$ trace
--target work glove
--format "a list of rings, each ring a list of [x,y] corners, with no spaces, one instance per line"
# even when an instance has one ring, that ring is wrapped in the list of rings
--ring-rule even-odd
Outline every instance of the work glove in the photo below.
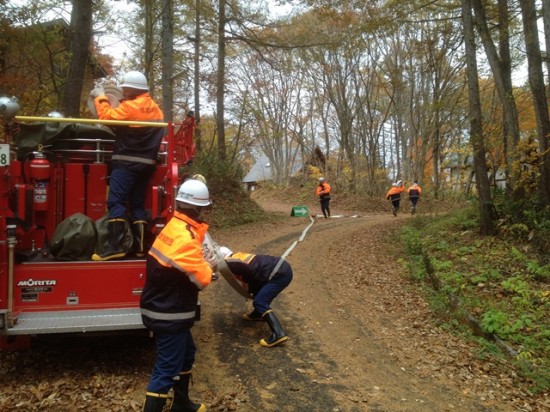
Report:
[[[219,261],[218,255],[216,254],[215,250],[205,248],[203,251],[204,257],[206,261],[214,272],[215,270],[216,272]]]
[[[104,96],[105,94],[104,88],[101,86],[97,86],[92,90],[90,92],[90,96],[94,98],[94,99],[100,96]]]

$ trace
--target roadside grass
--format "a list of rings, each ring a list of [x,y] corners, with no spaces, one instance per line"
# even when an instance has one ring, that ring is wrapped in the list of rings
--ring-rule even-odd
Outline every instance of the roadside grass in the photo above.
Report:
[[[440,216],[432,217],[417,215],[403,230],[402,237],[409,255],[407,263],[411,278],[420,284],[427,295],[433,310],[441,320],[444,327],[457,332],[466,333],[479,343],[479,356],[505,356],[512,362],[518,375],[526,379],[532,392],[541,392],[550,389],[550,267],[548,249],[540,244],[550,238],[550,224],[544,217],[544,213],[526,212],[524,208],[519,216],[499,219],[499,232],[496,236],[484,237],[479,235],[478,213],[475,206]]]

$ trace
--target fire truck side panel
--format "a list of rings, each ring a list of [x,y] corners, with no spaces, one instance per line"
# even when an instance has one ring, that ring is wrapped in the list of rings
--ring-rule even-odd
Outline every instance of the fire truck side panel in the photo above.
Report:
[[[15,265],[14,282],[14,312],[53,311],[68,310],[118,308],[125,307],[137,307],[145,279],[145,260],[129,260],[128,261],[94,262],[61,262],[27,263]]]

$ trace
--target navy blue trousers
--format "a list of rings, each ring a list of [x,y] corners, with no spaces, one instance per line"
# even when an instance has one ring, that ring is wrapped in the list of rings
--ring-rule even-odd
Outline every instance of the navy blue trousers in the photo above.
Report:
[[[107,205],[109,212],[109,218],[126,218],[127,208],[133,221],[140,220],[148,220],[148,215],[145,209],[146,192],[148,183],[155,169],[155,166],[143,165],[145,166],[137,170],[130,170],[122,167],[116,168],[111,172],[110,181],[109,193],[107,201]]]
[[[273,278],[265,283],[254,296],[253,302],[253,306],[257,312],[263,315],[269,309],[272,302],[290,283],[293,277],[293,272],[289,263],[285,261],[282,264],[279,269],[273,277]]]
[[[330,201],[330,198],[321,198],[320,201],[321,210],[325,218],[327,217],[327,214],[330,218],[330,209],[329,205]]]
[[[150,392],[165,394],[169,392],[174,383],[174,378],[179,377],[181,372],[186,372],[191,370],[195,360],[196,349],[190,329],[185,329],[180,332],[175,334],[161,333],[155,333],[156,347],[156,360],[147,389]]]

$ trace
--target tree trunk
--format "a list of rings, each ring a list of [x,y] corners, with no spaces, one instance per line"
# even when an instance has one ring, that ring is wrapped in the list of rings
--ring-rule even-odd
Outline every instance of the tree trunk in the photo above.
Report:
[[[474,31],[472,11],[472,0],[461,0],[465,48],[465,55],[467,70],[467,76],[469,100],[470,136],[473,149],[474,161],[474,167],[476,179],[476,186],[479,198],[480,224],[480,231],[482,235],[490,235],[494,234],[494,225],[492,212],[493,206],[490,194],[489,184],[486,161],[486,154],[483,137],[481,105],[480,101],[477,64],[476,57],[475,35]]]
[[[172,0],[163,0],[162,3],[162,59],[162,95],[163,97],[162,104],[164,115],[164,120],[169,122],[173,121],[173,45],[173,19]]]
[[[542,0],[542,8],[543,24],[545,36],[545,42],[547,55],[546,59],[547,73],[547,84],[550,85],[550,26],[550,0]]]
[[[217,101],[216,127],[218,142],[218,155],[221,160],[225,160],[226,156],[225,127],[224,113],[225,83],[225,31],[226,17],[225,12],[226,0],[219,0],[218,43],[218,56],[217,60],[218,64],[216,81],[217,85],[216,99]]]
[[[498,54],[489,29],[484,7],[481,0],[472,0],[475,15],[474,20],[482,41],[486,55],[490,64],[499,98],[502,105],[504,118],[503,135],[503,145],[507,153],[514,153],[516,147],[519,142],[519,125],[517,109],[514,97],[511,76],[511,62],[509,44],[509,38],[508,25],[509,17],[507,0],[499,0],[499,34],[500,56]],[[507,174],[511,169],[512,160],[510,156],[506,156]],[[516,186],[514,177],[510,175],[511,179],[509,183],[513,190]]]
[[[195,28],[194,51],[194,107],[196,123],[195,134],[195,138],[196,148],[199,153],[201,150],[201,140],[200,117],[200,49],[201,41],[200,0],[195,0]]]
[[[67,80],[64,87],[62,109],[65,115],[69,117],[79,117],[80,113],[80,105],[82,89],[84,81],[85,70],[89,59],[92,36],[92,2],[88,0],[72,0],[72,6],[70,36],[70,42],[71,60],[67,74]]]
[[[144,0],[144,9],[145,21],[144,25],[145,35],[143,53],[144,51],[143,61],[144,66],[143,70],[149,82],[150,92],[154,93],[153,74],[153,19],[153,0]],[[132,70],[137,70],[133,68]]]
[[[543,205],[550,205],[550,154],[548,154],[550,133],[550,122],[542,65],[542,59],[539,42],[536,11],[535,0],[520,0],[527,58],[528,58],[528,75],[534,104],[537,126],[537,131],[539,143],[539,150],[542,157],[540,168],[540,181],[539,196]]]

